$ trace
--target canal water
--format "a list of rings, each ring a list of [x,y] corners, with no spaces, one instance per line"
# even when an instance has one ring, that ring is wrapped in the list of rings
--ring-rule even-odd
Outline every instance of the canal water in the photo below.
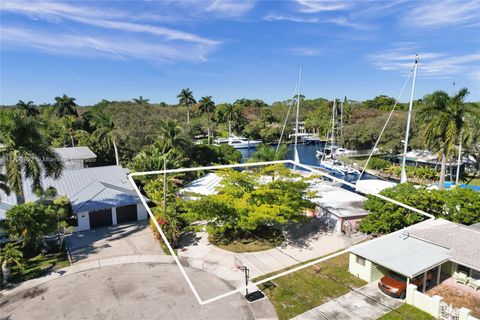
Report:
[[[324,142],[317,142],[319,143],[304,144],[298,143],[297,147],[300,163],[307,165],[315,166],[319,166],[320,162],[316,155],[317,150],[323,150],[324,146]],[[248,149],[238,149],[242,154],[242,160],[245,161],[250,158],[253,153],[255,152],[255,148],[250,148]],[[352,183],[358,180],[358,175],[346,175],[344,176],[337,174],[330,173],[332,175]],[[294,144],[288,144],[288,150],[287,159],[293,160],[294,156]],[[361,180],[372,179],[379,179],[371,174],[363,173]]]

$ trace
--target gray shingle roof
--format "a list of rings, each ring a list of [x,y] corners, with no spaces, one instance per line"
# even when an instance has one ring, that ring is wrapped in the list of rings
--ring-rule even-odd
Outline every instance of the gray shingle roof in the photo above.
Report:
[[[56,148],[54,149],[57,154],[61,157],[63,161],[78,160],[92,159],[97,157],[95,153],[91,151],[88,147],[82,146],[80,147],[74,147]]]
[[[411,234],[417,237],[448,248],[450,249],[451,260],[475,269],[480,271],[480,230],[442,219],[438,219],[434,220],[430,220],[423,223],[417,224],[409,228]]]
[[[349,251],[406,276],[415,275],[435,266],[446,258],[450,260],[480,271],[480,230],[442,219],[428,220],[382,237],[350,247]],[[402,240],[402,232],[410,235]]]

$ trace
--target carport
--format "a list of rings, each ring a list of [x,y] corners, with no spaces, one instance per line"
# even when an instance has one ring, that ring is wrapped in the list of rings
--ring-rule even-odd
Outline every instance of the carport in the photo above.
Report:
[[[427,274],[430,270],[437,274],[432,278],[437,285],[440,281],[441,267],[445,262],[449,261],[449,249],[432,243],[414,236],[405,231],[399,231],[383,237],[351,247],[349,251],[353,254],[364,259],[369,260],[372,264],[377,265],[401,275],[407,278],[407,285],[414,278],[423,274],[423,283],[422,290],[425,291],[427,279]]]

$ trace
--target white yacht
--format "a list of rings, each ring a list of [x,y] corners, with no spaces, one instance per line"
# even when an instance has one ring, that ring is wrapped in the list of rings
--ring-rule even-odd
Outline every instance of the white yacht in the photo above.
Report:
[[[263,142],[259,140],[250,140],[246,138],[232,135],[228,138],[218,138],[214,140],[215,145],[219,145],[226,144],[233,146],[235,149],[252,148],[256,147],[257,146]]]

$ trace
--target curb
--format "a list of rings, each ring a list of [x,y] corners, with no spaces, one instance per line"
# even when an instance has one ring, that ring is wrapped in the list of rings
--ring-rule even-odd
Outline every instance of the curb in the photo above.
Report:
[[[32,288],[53,280],[60,278],[65,275],[70,275],[94,269],[98,269],[104,267],[127,264],[140,263],[154,263],[167,264],[174,263],[173,257],[164,255],[136,255],[134,256],[125,256],[115,257],[76,264],[60,269],[55,270],[42,277],[29,280],[21,283],[10,289],[5,289],[0,292],[0,296],[5,297],[9,297],[17,295]]]

